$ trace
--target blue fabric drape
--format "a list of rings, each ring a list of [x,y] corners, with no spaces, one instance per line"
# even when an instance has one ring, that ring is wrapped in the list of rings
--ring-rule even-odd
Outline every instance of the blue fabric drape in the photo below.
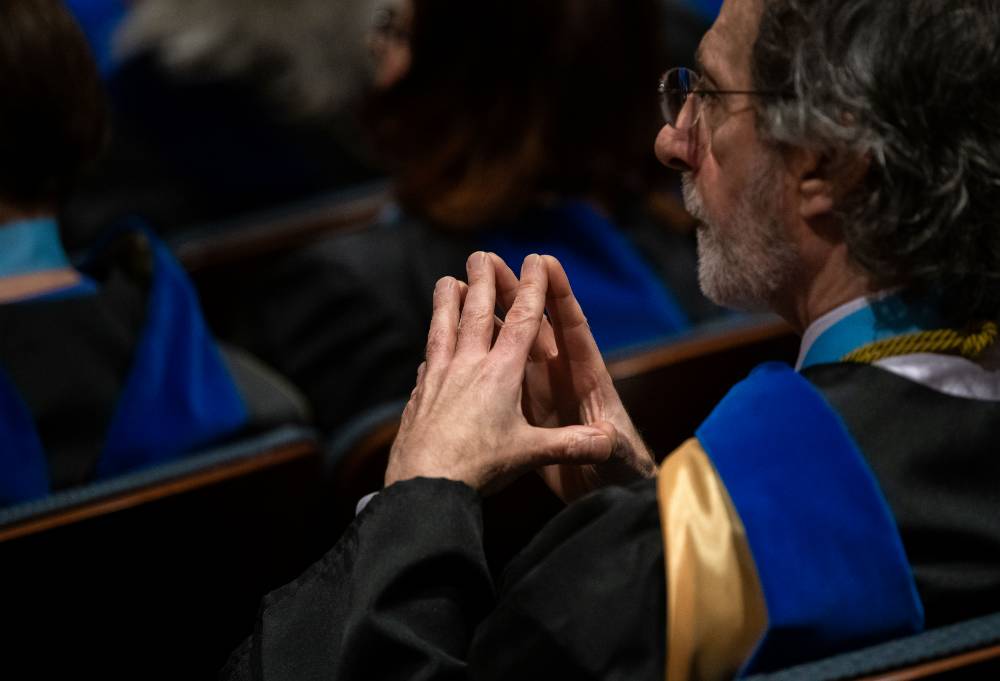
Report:
[[[114,51],[114,33],[128,12],[126,5],[122,0],[65,0],[67,6],[78,22],[90,46],[102,77],[106,79],[112,75],[119,64]]]
[[[0,368],[0,506],[6,506],[46,496],[50,490],[47,466],[43,448],[38,436],[33,417],[5,372]]]
[[[166,461],[235,433],[248,422],[248,413],[202,316],[193,286],[165,246],[146,230],[142,230],[151,245],[154,261],[154,278],[147,305],[147,321],[136,349],[131,370],[109,430],[106,448],[98,465],[98,478],[107,478],[128,470]]]
[[[745,527],[768,609],[768,629],[747,667],[748,673],[770,670],[872,642],[919,632],[923,627],[923,609],[895,521],[874,476],[840,418],[809,382],[784,364],[764,364],[747,379],[733,388],[696,433],[716,468]]]
[[[152,248],[153,275],[146,307],[146,318],[108,430],[104,449],[98,462],[96,478],[101,479],[175,459],[212,444],[241,430],[249,420],[248,412],[204,320],[192,284],[164,245],[151,233],[136,224],[114,231],[116,237],[130,230],[142,232]],[[34,418],[12,381],[0,370],[0,505],[9,505],[46,496],[50,491],[47,460]],[[94,283],[87,278],[75,291],[89,290]],[[17,304],[31,305],[36,301],[25,301]]]
[[[599,347],[605,353],[654,342],[689,328],[690,321],[671,292],[618,227],[583,201],[565,201],[550,207],[529,212],[516,225],[487,232],[481,236],[482,247],[499,255],[517,273],[524,258],[533,252],[554,255],[564,266]]]

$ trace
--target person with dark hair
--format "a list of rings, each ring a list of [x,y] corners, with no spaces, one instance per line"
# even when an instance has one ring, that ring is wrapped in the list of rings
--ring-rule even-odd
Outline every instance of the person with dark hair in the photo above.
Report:
[[[457,3],[444,0],[414,0],[400,3],[395,22],[406,38],[402,49],[385,53],[380,76],[403,49],[409,56],[371,106],[375,139],[389,161],[396,196],[408,218],[421,224],[410,227],[449,235],[460,264],[470,250],[484,248],[515,262],[536,249],[559,255],[573,278],[600,347],[607,352],[658,340],[689,327],[691,313],[700,313],[693,258],[685,270],[676,261],[658,270],[628,232],[654,230],[665,241],[672,235],[641,217],[643,203],[655,181],[655,165],[648,142],[657,128],[658,114],[647,90],[667,56],[663,0],[643,0],[623,6],[614,0],[549,2],[542,7],[527,0]],[[683,237],[670,242],[680,252],[686,247]]]
[[[3,77],[0,81],[0,148],[4,161],[0,166],[0,184],[5,205],[15,204],[30,212],[49,208],[66,194],[86,165],[95,161],[108,136],[106,105],[100,81],[94,77],[92,59],[71,17],[55,2],[17,2],[6,0],[3,4],[4,20],[0,26],[0,57],[3,67]],[[39,74],[52,74],[47,78],[40,78]]]
[[[698,49],[697,70],[679,66],[665,73],[660,88],[666,123],[655,144],[661,162],[683,171],[687,205],[699,220],[700,283],[711,298],[731,306],[773,309],[803,334],[799,367],[765,364],[731,390],[690,440],[656,466],[616,393],[562,266],[553,257],[528,256],[518,278],[496,256],[477,252],[467,260],[468,284],[447,277],[438,282],[426,354],[390,457],[383,490],[365,506],[334,550],[297,580],[264,599],[255,634],[230,659],[231,678],[539,678],[717,680],[773,669],[1000,609],[1000,462],[994,452],[1000,412],[996,319],[1000,310],[1000,232],[991,224],[1000,204],[1000,88],[1000,6],[988,0],[728,0]],[[481,498],[532,468],[571,504],[542,530],[494,586],[483,555]],[[497,329],[495,305],[508,311]]]
[[[122,226],[78,269],[72,265],[61,244],[55,210],[85,167],[96,159],[107,137],[107,115],[102,87],[86,42],[61,0],[0,0],[0,329],[0,506],[35,500],[55,491],[175,458],[240,432],[262,413],[234,381],[232,370],[244,386],[261,375],[236,353],[224,360],[203,322],[191,283],[163,246],[142,229]],[[266,399],[280,420],[293,412],[281,398]]]
[[[722,313],[698,292],[693,233],[676,231],[651,217],[646,204],[658,167],[648,143],[658,128],[658,109],[649,87],[672,52],[664,42],[664,16],[682,16],[686,28],[698,20],[678,10],[663,11],[663,0],[537,2],[513,0],[460,3],[442,0],[392,2],[379,16],[371,40],[380,90],[369,105],[370,128],[390,167],[401,214],[367,228],[314,243],[269,268],[231,307],[230,337],[289,376],[310,399],[321,425],[332,430],[364,408],[407,397],[422,354],[431,307],[430,292],[438,276],[462,274],[467,253],[482,248],[514,261],[535,250],[558,255],[573,277],[602,351],[623,352],[667,338]]]

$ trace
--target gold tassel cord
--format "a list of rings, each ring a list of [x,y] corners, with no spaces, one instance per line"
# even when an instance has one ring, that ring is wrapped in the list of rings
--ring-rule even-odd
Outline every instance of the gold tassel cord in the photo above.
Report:
[[[964,333],[951,329],[944,329],[918,332],[874,342],[857,349],[841,358],[845,362],[872,363],[885,358],[903,355],[921,353],[955,354],[970,359],[976,358],[997,342],[998,334],[998,325],[993,322],[985,322],[974,332]]]

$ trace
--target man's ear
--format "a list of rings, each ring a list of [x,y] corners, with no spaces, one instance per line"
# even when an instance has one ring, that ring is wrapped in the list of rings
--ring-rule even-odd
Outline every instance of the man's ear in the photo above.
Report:
[[[833,159],[829,156],[815,151],[801,149],[796,151],[791,162],[791,168],[798,186],[799,214],[804,220],[809,221],[828,215],[845,195],[849,194],[868,172],[870,160],[867,156]]]

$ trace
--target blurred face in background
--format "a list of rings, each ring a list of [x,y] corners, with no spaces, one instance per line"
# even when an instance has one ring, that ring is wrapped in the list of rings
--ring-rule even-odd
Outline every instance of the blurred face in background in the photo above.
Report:
[[[370,44],[375,64],[375,86],[379,89],[387,89],[402,79],[409,69],[412,61],[411,46],[411,35],[413,16],[413,7],[412,0],[394,0],[396,1],[379,9],[375,18]]]
[[[375,70],[378,88],[369,101],[368,120],[378,147],[392,169],[397,197],[408,212],[454,229],[472,229],[512,217],[532,205],[562,196],[587,197],[606,206],[631,206],[660,173],[651,161],[649,140],[659,125],[656,103],[649,91],[667,60],[662,37],[662,0],[389,0],[371,45],[378,62]]]

